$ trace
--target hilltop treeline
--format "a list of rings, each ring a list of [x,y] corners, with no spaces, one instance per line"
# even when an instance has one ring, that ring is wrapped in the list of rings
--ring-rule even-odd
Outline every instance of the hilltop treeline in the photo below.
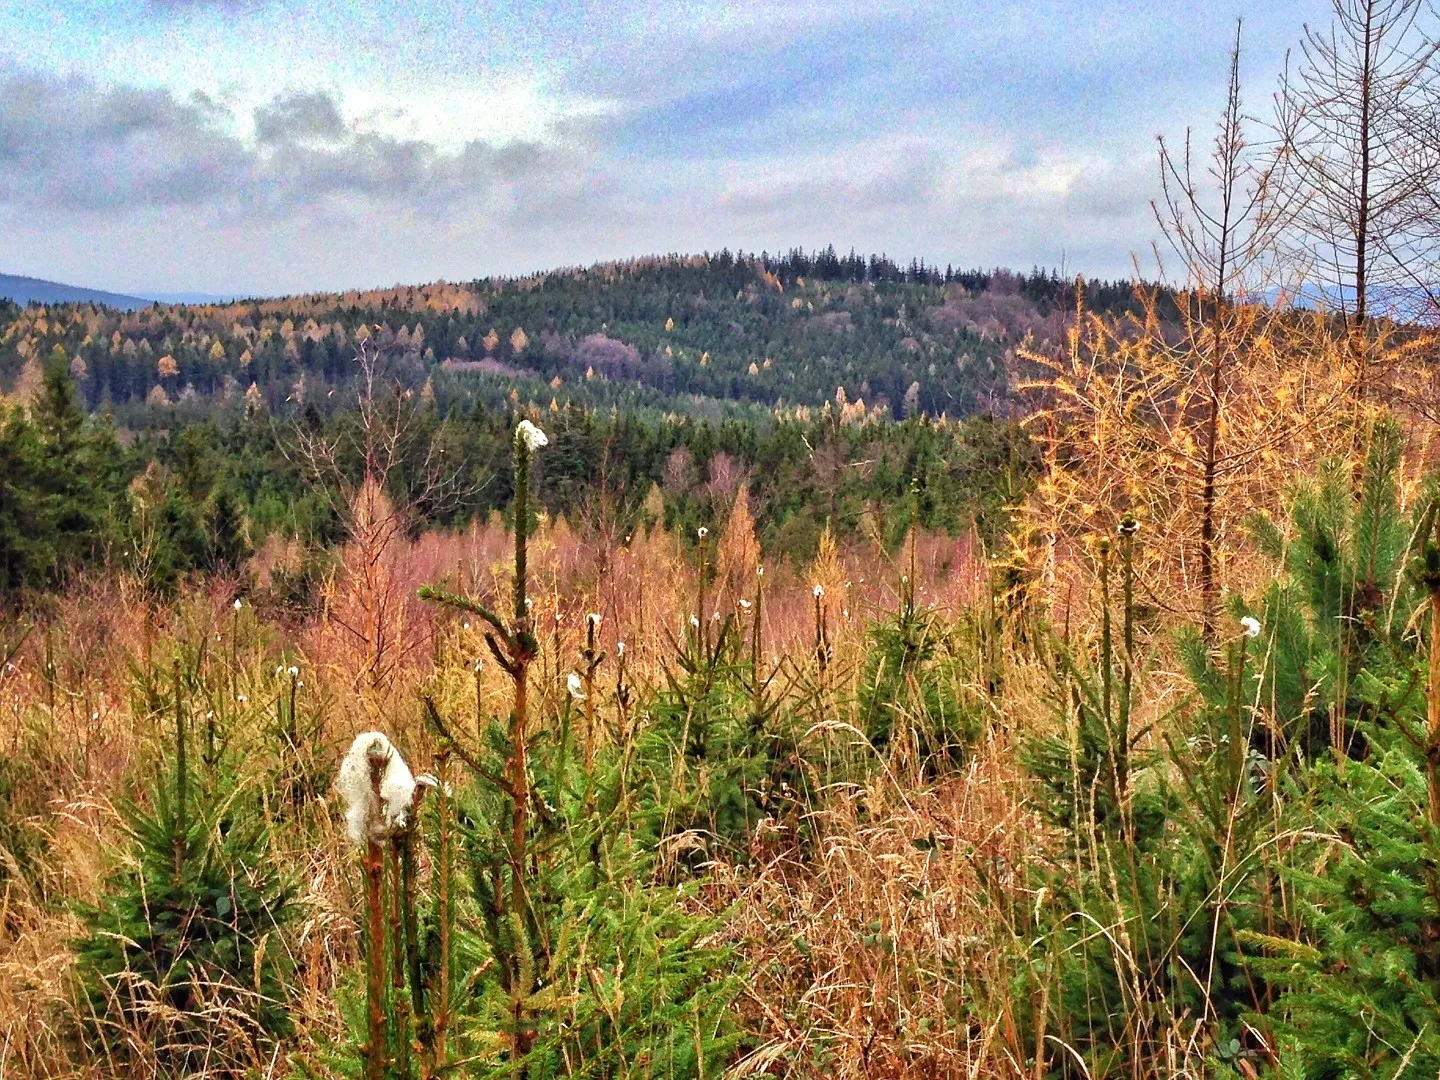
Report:
[[[473,400],[501,396],[518,384],[562,403],[653,407],[712,416],[724,402],[765,406],[821,405],[842,386],[849,398],[898,418],[922,412],[962,416],[1004,408],[1016,377],[1016,346],[1029,337],[1055,339],[1074,300],[1075,285],[1052,272],[962,271],[826,249],[817,253],[676,255],[502,279],[203,306],[155,306],[128,313],[89,305],[0,306],[0,388],[23,399],[36,393],[45,359],[59,346],[65,349],[83,406],[113,413],[126,426],[149,426],[178,405],[194,413],[240,397],[274,411],[322,401],[353,378],[356,348],[379,349],[403,361],[406,379],[418,390],[428,379],[449,380]],[[1109,312],[1136,304],[1130,282],[1087,284],[1087,304]]]

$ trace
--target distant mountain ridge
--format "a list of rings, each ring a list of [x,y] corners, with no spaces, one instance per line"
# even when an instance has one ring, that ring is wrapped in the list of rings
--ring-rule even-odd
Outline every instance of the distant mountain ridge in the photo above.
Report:
[[[74,286],[23,276],[0,274],[0,298],[7,299],[21,305],[38,302],[44,304],[89,303],[99,304],[123,310],[132,310],[147,306],[154,301],[139,297]]]

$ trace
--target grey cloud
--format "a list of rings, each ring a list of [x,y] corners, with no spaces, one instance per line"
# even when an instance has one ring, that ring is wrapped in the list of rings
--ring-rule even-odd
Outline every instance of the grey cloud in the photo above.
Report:
[[[134,204],[171,205],[192,202],[224,177],[245,169],[243,147],[218,132],[216,107],[207,100],[179,100],[165,91],[124,88],[99,93],[87,82],[19,76],[0,83],[0,98],[6,102],[0,113],[0,201],[75,209],[106,209]]]
[[[334,142],[346,135],[346,126],[337,104],[330,95],[318,91],[293,93],[277,98],[268,105],[259,107],[254,112],[256,139],[262,143],[273,144],[312,139]]]
[[[896,208],[926,204],[936,195],[938,183],[943,171],[943,165],[938,152],[930,148],[917,146],[905,148],[895,153],[885,169],[870,177],[856,189],[855,196],[862,205],[872,209]]]
[[[575,152],[537,143],[471,143],[453,152],[428,143],[360,130],[346,124],[335,100],[322,93],[286,95],[255,111],[256,140],[253,144],[236,135],[229,113],[204,95],[182,100],[162,90],[104,89],[82,80],[20,75],[0,82],[0,205],[101,213],[151,209],[215,208],[234,214],[311,208],[332,196],[390,201],[415,209],[441,209],[459,202],[525,207],[541,215],[545,195],[584,186],[588,163]]]

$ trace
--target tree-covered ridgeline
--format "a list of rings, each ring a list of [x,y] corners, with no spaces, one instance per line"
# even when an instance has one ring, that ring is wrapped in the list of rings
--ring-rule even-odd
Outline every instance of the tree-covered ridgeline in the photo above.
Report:
[[[90,305],[0,306],[0,389],[22,398],[34,395],[46,359],[57,345],[65,348],[82,402],[91,410],[112,411],[124,427],[168,423],[166,413],[201,414],[218,402],[241,399],[276,411],[325,402],[353,379],[355,349],[365,343],[403,359],[405,379],[417,390],[433,379],[433,392],[482,399],[520,383],[524,394],[580,403],[710,414],[740,405],[817,407],[843,387],[849,398],[898,418],[919,412],[965,416],[1007,404],[1019,345],[1028,336],[1053,341],[1075,299],[1075,285],[1052,272],[942,271],[914,259],[907,268],[881,256],[839,255],[829,248],[812,254],[667,256],[500,279],[249,301],[217,306],[155,306],[128,313]],[[1086,284],[1086,305],[1112,313],[1136,309],[1133,285],[1123,281]]]

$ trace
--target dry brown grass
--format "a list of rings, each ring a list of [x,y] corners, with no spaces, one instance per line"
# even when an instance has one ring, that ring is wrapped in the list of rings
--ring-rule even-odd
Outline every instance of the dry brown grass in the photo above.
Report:
[[[236,582],[207,582],[171,604],[149,601],[133,583],[108,579],[80,584],[45,610],[0,681],[0,739],[19,771],[11,805],[31,810],[6,835],[45,838],[39,862],[5,874],[0,911],[0,1075],[66,1078],[139,1075],[93,1057],[81,1038],[69,945],[81,926],[68,905],[97,899],[124,846],[116,800],[141,797],[164,748],[163,686],[147,697],[144,672],[165,671],[177,647],[196,658],[210,695],[190,709],[192,733],[214,712],[244,775],[259,777],[278,763],[272,724],[285,681],[274,673],[280,662],[300,667],[299,711],[316,722],[306,756],[327,777],[356,731],[381,726],[421,769],[433,750],[416,695],[424,685],[458,718],[488,714],[507,708],[506,677],[487,661],[477,681],[473,663],[484,654],[479,628],[417,601],[421,583],[445,581],[475,595],[502,595],[508,583],[508,539],[497,521],[459,533],[395,541],[363,568],[350,549],[324,587],[320,614],[297,620],[254,591],[235,614]],[[793,823],[769,823],[754,837],[755,870],[718,865],[708,898],[733,914],[726,931],[755,971],[739,1007],[761,1048],[736,1067],[751,1074],[936,1075],[1007,1072],[1004,1010],[962,1020],[963,1011],[983,1000],[1002,955],[992,905],[1014,889],[1008,876],[1032,841],[1003,733],[972,758],[963,774],[929,787],[900,754],[880,763],[873,782],[855,789],[815,777],[822,796],[809,811],[809,853],[796,847]],[[625,641],[630,679],[642,689],[659,683],[661,664],[697,603],[693,552],[665,531],[642,532],[608,552],[578,538],[562,519],[543,523],[531,547],[532,589],[543,651],[533,678],[542,716],[557,711],[582,638],[586,611],[600,612],[602,645],[610,655]],[[358,961],[356,879],[327,802],[271,833],[278,856],[299,882],[300,919],[285,943],[296,965],[288,1002],[299,1033],[288,1048],[342,1035],[334,988]],[[896,607],[900,573],[874,547],[829,551],[814,569],[766,567],[765,650],[797,670],[811,662],[814,579],[826,582],[828,630],[836,648],[834,702],[851,695],[870,620]],[[987,573],[969,541],[922,535],[916,544],[919,603],[954,616],[979,595]],[[707,612],[737,613],[757,555],[738,533],[723,538],[721,587],[707,599]],[[875,755],[835,714],[807,737],[841,755]],[[218,1023],[214,1061],[236,1060],[247,1040]],[[376,637],[359,629],[383,600],[386,662],[374,664]],[[249,1062],[259,1076],[285,1075],[284,1056]],[[605,710],[612,710],[613,660],[598,672]]]

